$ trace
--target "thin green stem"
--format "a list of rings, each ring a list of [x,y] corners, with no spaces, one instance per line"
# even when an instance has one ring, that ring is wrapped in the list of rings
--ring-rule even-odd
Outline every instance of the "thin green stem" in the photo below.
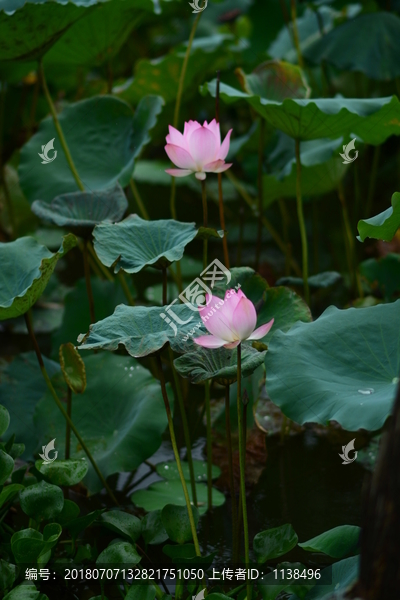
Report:
[[[208,211],[207,202],[206,185],[205,180],[201,180],[202,192],[202,196],[203,218],[203,226],[206,228],[208,225]],[[205,236],[203,243],[203,268],[205,269],[207,266],[208,241],[208,240]]]
[[[182,486],[188,513],[195,550],[197,556],[201,556],[197,533],[190,500],[184,475],[182,469],[179,453],[176,442],[171,411],[168,396],[166,390],[165,381],[162,368],[162,364],[160,354],[157,354],[157,362],[162,394],[165,406],[167,417],[171,441],[176,462]]]
[[[185,55],[183,62],[179,80],[173,121],[173,125],[176,129],[178,126],[179,116],[182,96],[185,77],[190,54],[198,23],[202,12],[199,12],[195,19],[191,30]],[[175,178],[172,176],[170,204],[171,215],[173,219],[177,219],[175,202],[176,188]]]
[[[249,566],[249,540],[246,499],[245,478],[245,447],[243,447],[244,441],[243,412],[241,385],[241,342],[237,347],[237,402],[238,424],[239,448],[240,478],[241,501],[242,507],[243,526],[244,534],[244,541],[245,563],[247,569]],[[251,586],[249,580],[247,583],[247,600],[251,600]]]
[[[162,271],[162,302],[163,306],[167,305],[167,295],[168,290],[167,273],[167,268],[163,266]]]
[[[231,431],[230,408],[230,386],[226,384],[225,393],[225,419],[227,440],[228,460],[229,483],[230,487],[231,500],[232,522],[232,556],[234,565],[238,560],[238,543],[237,545],[238,527],[237,510],[235,489],[233,471],[233,461],[232,440]]]
[[[225,174],[232,183],[238,192],[253,211],[257,211],[257,207],[255,202],[249,195],[240,182],[233,174],[229,169]],[[275,242],[284,255],[286,253],[286,249],[285,244],[277,232],[272,225],[264,215],[262,219],[263,224],[270,233]],[[291,257],[291,265],[294,272],[299,276],[301,276],[301,271],[296,261]]]
[[[261,248],[262,230],[263,224],[262,220],[263,214],[263,159],[264,143],[265,121],[262,117],[260,120],[260,133],[259,137],[258,158],[258,227],[257,236],[256,257],[255,270],[258,271],[261,252]]]
[[[342,182],[339,182],[338,189],[338,194],[341,205],[346,237],[347,237],[348,251],[349,270],[354,282],[354,286],[357,290],[360,298],[364,298],[364,295],[360,279],[356,262],[356,257],[354,241],[354,236],[353,236],[345,197]]]
[[[144,219],[149,220],[149,216],[142,200],[136,185],[133,179],[131,177],[130,182],[130,187],[139,209]]]
[[[0,83],[1,87],[0,94],[0,183],[3,186],[5,202],[7,207],[8,216],[11,228],[11,236],[16,237],[16,226],[14,210],[5,175],[5,167],[3,163],[3,149],[4,127],[5,102],[6,94],[6,83],[3,79]]]
[[[118,506],[120,506],[112,491],[98,467],[92,455],[83,439],[79,433],[70,417],[65,410],[52,384],[44,364],[40,349],[37,342],[28,313],[24,315],[26,324],[38,361],[42,373],[48,388],[52,395],[59,409],[75,435],[91,463],[97,475],[113,501]]]
[[[222,230],[225,232],[225,220],[223,199],[222,178],[222,173],[218,173],[218,184],[219,206],[220,225]],[[218,69],[217,76],[216,101],[216,118],[215,116],[217,124],[220,122],[219,115],[219,102],[220,80],[220,72]],[[230,268],[228,247],[226,233],[222,239],[223,245],[224,259],[225,265],[228,269]]]
[[[289,229],[289,217],[285,202],[283,198],[279,198],[278,203],[282,220],[282,227],[283,239],[285,246],[285,274],[286,276],[290,275],[291,264],[290,260],[291,258],[291,245],[289,241],[289,235],[288,231]]]
[[[207,447],[207,487],[208,509],[210,512],[212,509],[212,448],[211,425],[211,419],[210,396],[210,383],[208,379],[205,383],[205,394],[206,416]]]
[[[301,173],[300,150],[300,139],[295,139],[296,163],[296,192],[297,212],[299,223],[302,247],[302,265],[304,288],[304,295],[308,305],[310,302],[310,297],[308,279],[308,250],[307,237],[304,219],[301,189]]]
[[[293,38],[298,58],[298,61],[300,68],[304,68],[304,63],[300,47],[299,35],[297,25],[296,0],[291,0],[291,17],[293,32]]]
[[[57,113],[49,91],[45,77],[42,60],[39,60],[38,71],[40,79],[41,79],[42,87],[52,115],[55,128],[57,132],[59,139],[72,174],[80,190],[84,191],[84,186],[80,178],[74,163],[62,129],[60,125]]]
[[[183,399],[179,377],[174,365],[173,358],[173,352],[170,346],[168,348],[172,372],[173,374],[177,398],[181,415],[183,429],[186,448],[186,453],[190,476],[190,479],[193,502],[196,507],[198,505],[193,462],[191,448],[191,442],[187,417]]]
[[[71,429],[69,421],[66,421],[66,428],[65,451],[65,458],[67,461],[70,457],[70,447]],[[68,385],[67,390],[67,414],[70,420],[72,416],[72,392],[70,387]]]
[[[95,318],[94,301],[92,288],[91,283],[90,270],[88,256],[87,242],[85,239],[83,242],[83,258],[86,287],[89,305],[90,321],[92,324],[95,323]]]
[[[100,272],[106,279],[110,281],[114,281],[114,278],[110,272],[103,264],[98,257],[90,241],[87,241],[87,248],[93,260],[96,264]],[[92,262],[92,266],[93,268],[93,264]]]
[[[375,192],[377,176],[378,169],[380,156],[381,146],[377,145],[374,149],[371,171],[370,180],[368,190],[368,195],[366,205],[366,209],[365,216],[369,219],[372,209],[373,200]]]

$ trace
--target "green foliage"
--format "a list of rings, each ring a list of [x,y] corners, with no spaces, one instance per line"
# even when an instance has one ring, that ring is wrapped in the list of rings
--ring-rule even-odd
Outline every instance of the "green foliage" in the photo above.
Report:
[[[274,558],[277,558],[285,554],[295,547],[298,541],[298,537],[290,524],[286,524],[279,527],[257,533],[253,541],[253,549],[259,563],[263,563]]]
[[[161,511],[161,520],[167,533],[169,538],[174,542],[181,544],[192,540],[192,535],[190,522],[187,507],[185,506],[178,506],[174,504],[166,504]],[[195,523],[197,528],[199,518],[199,514],[198,509],[194,506],[192,510]]]
[[[61,369],[65,380],[70,389],[75,393],[82,393],[85,391],[87,382],[86,379],[86,374],[85,365],[81,357],[75,347],[70,343],[66,344],[61,344],[59,352]]]
[[[343,558],[346,556],[356,554],[359,543],[360,531],[361,531],[360,527],[348,525],[344,525],[336,527],[317,536],[307,541],[308,542],[299,543],[299,546],[305,550],[313,552],[322,552],[327,555],[338,559]]]
[[[363,242],[368,237],[385,241],[391,241],[400,225],[400,193],[396,192],[392,196],[391,202],[392,206],[381,213],[368,219],[360,220],[357,225],[359,233],[358,239]]]
[[[81,481],[88,471],[89,465],[85,457],[78,460],[58,460],[46,465],[42,460],[37,460],[35,464],[37,470],[43,475],[46,480],[55,485],[70,486],[75,485]]]
[[[165,505],[170,504],[185,506],[185,499],[180,481],[174,480],[170,481],[159,481],[152,484],[146,489],[137,491],[132,494],[131,500],[135,505],[148,511],[154,511],[163,509]],[[198,502],[198,509],[201,516],[207,511],[207,486],[201,483],[196,483],[196,490]],[[225,496],[213,487],[212,492],[212,506],[221,506],[225,501]],[[188,492],[192,502],[191,486],[187,484]]]
[[[179,480],[179,474],[176,462],[172,461],[170,462],[161,462],[157,464],[156,469],[157,473],[166,480]],[[203,461],[193,460],[193,466],[195,478],[196,481],[207,481],[207,463]],[[190,481],[190,473],[188,463],[183,461],[181,464],[184,477],[186,481]],[[212,465],[212,479],[216,479],[220,476],[221,472],[220,468],[216,465]]]
[[[99,521],[106,527],[114,532],[126,537],[130,542],[135,543],[141,534],[141,521],[133,515],[120,511],[115,510],[113,511],[109,511],[101,514]]]
[[[29,516],[37,520],[47,520],[52,519],[58,515],[62,510],[64,503],[64,497],[61,489],[57,486],[42,481],[38,483],[27,487],[20,492],[20,502],[22,510]]]

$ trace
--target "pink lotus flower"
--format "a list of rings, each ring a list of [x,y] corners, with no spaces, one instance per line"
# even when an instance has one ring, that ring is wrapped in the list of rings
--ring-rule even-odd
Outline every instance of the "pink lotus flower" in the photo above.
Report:
[[[233,163],[225,163],[224,160],[228,154],[232,129],[230,130],[221,145],[220,127],[214,118],[209,125],[206,120],[202,127],[199,122],[193,121],[185,122],[183,136],[178,130],[169,125],[169,135],[166,136],[166,142],[165,151],[172,162],[179,168],[177,169],[167,169],[166,172],[175,177],[184,177],[193,173],[198,180],[205,180],[207,172],[219,173],[224,171],[231,167]]]
[[[256,329],[257,314],[254,305],[245,295],[240,289],[237,293],[234,289],[230,289],[225,294],[224,300],[207,294],[207,306],[199,309],[200,316],[205,326],[211,335],[205,335],[194,339],[194,342],[201,346],[208,348],[218,348],[223,346],[226,348],[235,348],[241,342],[245,340],[255,340],[263,338],[269,331],[274,323],[274,319]]]

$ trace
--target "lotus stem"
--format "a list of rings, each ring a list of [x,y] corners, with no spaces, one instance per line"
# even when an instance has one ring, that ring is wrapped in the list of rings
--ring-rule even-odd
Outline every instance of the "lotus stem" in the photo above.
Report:
[[[70,456],[70,445],[71,429],[69,421],[67,421],[66,424],[66,428],[65,451],[65,459],[69,460]],[[71,419],[72,413],[72,393],[71,389],[68,385],[67,388],[67,414],[69,417],[69,419]]]
[[[293,38],[298,58],[298,61],[300,68],[304,68],[304,63],[303,58],[301,53],[299,37],[297,23],[296,0],[291,0],[291,17],[293,32]]]
[[[300,139],[295,139],[296,165],[297,172],[296,181],[296,193],[297,211],[301,236],[302,250],[302,265],[304,288],[304,292],[305,300],[308,305],[310,304],[310,297],[308,279],[308,248],[307,237],[304,218],[301,189],[301,173],[300,150]]]
[[[203,217],[203,225],[206,229],[208,225],[208,211],[207,202],[206,185],[205,180],[201,180],[202,191],[202,195]],[[208,240],[206,236],[203,241],[203,270],[207,267]]]
[[[249,544],[248,525],[246,500],[245,477],[245,458],[244,433],[243,411],[241,385],[241,342],[237,347],[237,403],[238,425],[239,447],[240,480],[240,485],[243,523],[244,537],[245,565],[247,569],[249,566]],[[250,582],[247,582],[247,600],[251,600],[251,587]]]
[[[39,59],[38,70],[45,96],[49,106],[53,119],[54,125],[60,140],[64,153],[72,174],[76,182],[78,187],[82,191],[86,190],[80,178],[74,163],[68,146],[61,127],[55,107],[50,94],[48,88],[44,72],[42,60]]]
[[[261,252],[262,229],[263,225],[262,219],[263,213],[263,159],[264,141],[265,125],[265,121],[262,117],[260,120],[260,131],[258,153],[258,227],[257,236],[256,257],[255,270],[258,271]]]
[[[52,384],[49,376],[45,367],[43,359],[28,313],[25,313],[24,316],[26,324],[38,361],[43,377],[51,394],[63,416],[78,440],[82,448],[86,454],[100,480],[107,491],[110,497],[117,506],[120,506],[112,491],[98,467],[92,455],[83,439],[77,430],[72,420],[65,410]]]
[[[186,448],[186,453],[190,476],[190,480],[193,499],[193,502],[196,507],[198,505],[193,462],[191,448],[191,442],[187,417],[182,394],[179,377],[173,362],[173,352],[170,346],[168,348],[172,372],[173,374],[178,402],[181,415],[183,429]]]
[[[283,230],[283,238],[285,246],[285,274],[286,276],[290,275],[291,263],[291,245],[289,241],[288,229],[289,221],[289,217],[286,205],[283,198],[280,198],[278,201],[279,207],[281,214]]]
[[[189,58],[198,23],[202,12],[199,12],[195,19],[191,30],[185,55],[180,75],[178,86],[177,96],[174,113],[173,126],[177,129],[179,118],[180,108],[185,77]],[[170,208],[172,218],[176,220],[177,218],[175,202],[176,182],[174,177],[172,177],[171,187]]]
[[[208,379],[205,383],[205,395],[206,417],[207,444],[207,488],[208,506],[208,510],[211,511],[212,507],[212,449],[211,426],[211,421],[210,398],[210,383]]]
[[[338,189],[338,194],[341,205],[345,232],[345,236],[347,237],[348,255],[349,271],[352,276],[354,284],[354,288],[357,289],[360,298],[364,297],[363,291],[356,263],[354,241],[350,223],[346,200],[344,193],[342,182],[339,182]]]
[[[164,266],[162,269],[162,303],[164,306],[167,305],[167,290],[168,292],[167,284],[168,286],[167,277],[167,268]]]
[[[229,480],[231,499],[232,523],[232,549],[233,563],[235,564],[238,560],[238,524],[236,499],[233,470],[233,461],[232,442],[231,431],[230,408],[230,386],[226,384],[225,391],[225,417],[227,441],[228,459]]]
[[[255,203],[241,184],[239,180],[228,170],[224,173],[232,183],[238,192],[253,211],[256,209]],[[282,252],[284,255],[286,251],[285,244],[277,232],[272,225],[264,215],[262,219],[263,224],[270,233],[275,242]],[[296,261],[291,257],[291,265],[294,272],[299,276],[301,276],[301,271]]]
[[[90,315],[90,321],[92,324],[95,323],[95,318],[94,301],[92,288],[91,284],[90,271],[88,256],[87,242],[85,239],[83,242],[83,260],[85,277],[87,294],[88,298]]]
[[[110,272],[103,264],[99,259],[90,241],[88,241],[87,244],[87,248],[89,252],[89,253],[96,264],[100,272],[106,279],[110,281],[114,281],[114,277],[113,276]],[[92,265],[92,269],[93,267],[93,263],[91,263]]]
[[[120,282],[123,291],[127,299],[130,306],[135,306],[135,302],[132,295],[130,291],[123,271],[119,271],[117,276]]]
[[[160,354],[157,354],[157,362],[162,394],[165,406],[167,417],[171,441],[176,462],[182,486],[188,513],[195,550],[197,556],[201,556],[199,544],[190,499],[188,492],[186,483],[183,472],[178,449],[177,447],[171,411],[164,378]]]
[[[133,178],[131,178],[130,181],[130,187],[139,209],[144,219],[149,220],[149,216],[143,202]]]
[[[222,230],[225,231],[225,224],[224,207],[223,200],[222,177],[222,173],[218,173],[218,184],[219,206],[220,225]],[[219,101],[220,79],[220,72],[218,69],[217,76],[216,101],[216,122],[219,123]],[[230,268],[228,247],[226,234],[222,240],[223,244],[224,260],[226,268],[228,269]]]
[[[3,79],[0,83],[1,87],[0,92],[0,184],[2,184],[6,206],[11,227],[12,237],[16,237],[16,227],[14,210],[5,176],[5,171],[3,163],[3,147],[4,125],[5,100],[6,94],[6,83]]]
[[[366,217],[369,218],[372,210],[372,206],[376,185],[377,175],[380,156],[381,146],[377,145],[374,149],[369,186],[366,207]]]

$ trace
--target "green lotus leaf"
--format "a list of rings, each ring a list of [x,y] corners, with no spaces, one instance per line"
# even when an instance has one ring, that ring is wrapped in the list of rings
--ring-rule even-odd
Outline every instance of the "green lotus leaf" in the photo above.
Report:
[[[156,93],[163,97],[166,103],[174,101],[185,56],[187,43],[174,47],[169,54],[155,59],[141,59],[136,63],[134,77],[129,79],[121,85],[114,87],[113,92],[133,105],[137,104],[144,95]],[[224,34],[215,34],[194,39],[191,50],[190,59],[190,68],[187,70],[183,85],[183,91],[186,99],[195,94],[195,90],[204,80],[205,73],[210,75],[215,72],[226,63],[228,46],[232,40],[232,36]]]
[[[326,193],[337,189],[339,183],[345,175],[349,165],[345,165],[338,154],[342,149],[343,137],[335,140],[324,139],[305,141],[301,143],[300,152],[302,193],[304,197],[310,197],[321,196]],[[295,148],[294,140],[283,134],[269,158],[275,173],[263,175],[264,204],[265,208],[278,198],[296,198],[296,171]],[[279,157],[283,154],[285,159],[284,164],[273,165],[275,156]],[[280,170],[275,170],[276,166]]]
[[[141,534],[141,522],[139,518],[135,516],[125,512],[117,510],[103,512],[99,519],[100,523],[109,529],[129,539],[134,544]]]
[[[297,545],[298,537],[293,528],[289,523],[281,526],[263,531],[256,534],[253,541],[253,549],[259,563],[263,563],[274,558],[280,557],[288,552]]]
[[[135,492],[131,496],[131,501],[137,506],[147,511],[161,510],[166,504],[173,504],[181,506],[185,506],[186,504],[181,483],[180,481],[159,481],[152,484],[146,489],[142,489]],[[198,503],[198,510],[201,516],[207,511],[207,485],[200,483],[196,483],[196,491]],[[225,496],[213,487],[212,492],[212,506],[219,506],[223,505],[225,501]],[[193,502],[190,485],[187,485],[189,496]]]
[[[156,589],[153,584],[152,586],[149,582],[148,584],[140,584],[132,585],[129,589],[125,597],[125,600],[154,600],[156,596]],[[99,595],[98,600],[101,600],[101,597]]]
[[[342,275],[340,273],[333,271],[325,271],[327,272],[320,273],[316,275],[313,275],[308,278],[309,287],[315,289],[324,289],[332,286],[338,283],[342,279]],[[303,285],[303,279],[291,276],[286,277],[282,277],[277,281],[277,285],[290,285],[302,287]]]
[[[200,564],[204,569],[208,569],[210,567],[217,552],[213,552],[209,554],[205,555],[204,554],[200,557],[196,555],[195,547],[193,543],[178,544],[180,545],[165,544],[163,547],[163,553],[171,558],[173,563],[180,567],[188,565],[188,567],[192,566],[198,568]]]
[[[329,138],[334,139],[344,136],[355,135],[359,137],[366,143],[373,145],[379,145],[392,135],[400,135],[400,102],[397,96],[365,99],[353,98],[294,99],[288,98],[280,102],[269,100],[256,95],[247,94],[228,85],[220,83],[220,98],[229,105],[243,99],[270,124],[293,138],[301,140],[311,140],[321,138]],[[209,93],[215,97],[216,89],[216,79],[204,84],[200,90],[203,95]]]
[[[131,215],[120,223],[102,223],[94,228],[94,246],[96,253],[103,264],[109,267],[113,266],[116,273],[121,269],[129,273],[136,273],[142,270],[145,266],[150,265],[163,269],[173,262],[182,259],[185,247],[197,236],[197,230],[194,223],[182,223],[172,219],[151,221],[143,219],[136,215]]]
[[[165,529],[161,519],[161,510],[156,510],[154,511],[148,512],[142,520],[141,524],[142,526],[142,536],[146,544],[160,544],[168,539],[168,535]]]
[[[96,565],[100,566],[103,564],[107,565],[113,564],[122,566],[120,567],[125,567],[129,565],[134,565],[140,563],[141,557],[136,550],[135,546],[128,542],[122,541],[118,541],[114,543],[111,542],[107,548],[100,553],[96,560]]]
[[[44,246],[40,245],[32,237],[23,237],[8,243],[0,243],[0,263],[2,267],[0,271],[0,320],[17,317],[26,313],[41,295],[46,287],[58,260],[64,256],[68,251],[76,245],[77,241],[74,235],[68,234],[63,238],[63,242],[58,252],[53,253]]]
[[[187,506],[181,506],[173,504],[166,504],[161,511],[161,520],[170,539],[179,544],[183,544],[193,539],[192,535],[191,526],[188,513]],[[197,529],[199,518],[199,513],[197,508],[193,505],[192,511],[195,524]]]
[[[391,300],[395,293],[400,291],[400,257],[398,254],[390,253],[380,259],[371,258],[364,261],[359,265],[360,273],[373,287],[377,286],[387,301]]]
[[[360,527],[349,525],[342,525],[325,532],[305,542],[297,544],[306,551],[315,552],[321,552],[333,558],[339,559],[349,555],[358,554],[359,539],[361,530]]]
[[[70,228],[92,228],[96,225],[104,221],[111,221],[113,222],[121,220],[128,206],[127,198],[118,183],[114,188],[102,191],[90,192],[74,192],[57,196],[50,204],[39,200],[35,200],[32,205],[32,212],[44,221],[61,227]]]
[[[14,468],[14,461],[12,457],[7,453],[0,449],[0,487],[4,484],[10,476]]]
[[[86,191],[101,191],[115,186],[118,182],[123,188],[128,184],[132,173],[135,159],[149,139],[148,132],[155,124],[164,101],[158,96],[149,96],[142,98],[134,113],[128,104],[112,96],[97,96],[66,106],[58,118],[71,154]],[[48,117],[41,122],[38,130],[22,148],[18,172],[22,189],[31,205],[35,200],[50,203],[60,194],[60,188],[64,194],[80,191],[72,174],[58,137],[52,118]],[[53,144],[56,155],[52,151],[47,155],[55,160],[43,165],[38,156],[38,149],[48,144],[50,140],[54,140]]]
[[[257,66],[251,74],[246,74],[241,68],[237,68],[235,72],[243,91],[251,95],[257,95],[261,97],[280,102],[287,98],[309,98],[311,91],[305,79],[303,71],[297,66],[283,61],[274,60],[267,61]]]
[[[381,213],[371,218],[359,221],[357,227],[360,235],[358,237],[359,241],[363,241],[368,237],[385,241],[391,241],[400,225],[400,192],[396,192],[392,195],[391,202],[392,206]]]
[[[55,485],[64,486],[71,486],[75,485],[81,481],[88,471],[89,465],[85,458],[82,458],[78,460],[67,459],[69,460],[56,460],[49,464],[44,464],[42,460],[36,460],[35,465],[36,469],[42,474],[47,481]]]
[[[52,519],[61,512],[64,502],[64,498],[63,493],[60,487],[42,481],[38,483],[27,487],[20,492],[20,504],[23,511],[29,516],[36,520],[47,519]]]
[[[299,320],[306,322],[311,321],[311,315],[310,310],[300,296],[288,288],[284,287],[278,287],[270,288],[266,280],[249,267],[241,267],[230,269],[231,278],[228,284],[222,280],[216,283],[213,289],[213,293],[219,297],[223,298],[226,290],[240,285],[240,288],[247,298],[252,301],[256,308],[257,312],[257,328],[274,318],[274,323],[272,329],[261,341],[265,343],[269,341],[279,329],[286,331]]]
[[[35,352],[19,354],[11,363],[5,363],[0,370],[0,400],[8,409],[11,419],[11,433],[16,435],[16,439],[25,439],[25,450],[22,457],[26,460],[32,460],[34,452],[38,446],[44,443],[39,439],[37,433],[32,427],[34,410],[37,403],[47,390],[47,386],[40,370]],[[45,366],[50,378],[60,371],[60,365],[43,356]]]
[[[171,312],[167,311],[168,307],[159,307],[127,306],[122,304],[116,307],[114,314],[90,326],[89,332],[78,337],[80,350],[102,349],[114,351],[122,344],[131,356],[136,358],[149,355],[163,348],[168,341],[173,350],[181,353],[190,350],[194,343],[186,337],[192,332],[201,335],[206,332],[197,312],[192,310],[185,304],[173,304]],[[167,324],[166,319],[172,320]]]
[[[22,60],[27,61],[34,60],[44,55],[72,24],[93,10],[90,5],[96,3],[91,0],[79,2],[69,2],[65,5],[59,1],[42,3],[38,1],[28,2],[6,0],[0,6],[0,61]]]
[[[7,430],[9,426],[10,420],[10,415],[7,409],[7,408],[2,405],[0,405],[0,436],[2,436]]]
[[[156,3],[151,0],[114,0],[106,2],[99,2],[95,9],[85,14],[84,18],[73,24],[56,43],[46,55],[44,61],[45,65],[82,67],[83,66],[98,66],[116,55],[133,30],[137,29],[151,12],[158,12]]]
[[[354,584],[358,578],[359,568],[359,557],[350,557],[337,562],[321,571],[321,577],[318,582],[306,596],[306,600],[339,600],[343,599],[344,595]]]
[[[175,461],[157,463],[156,468],[157,474],[167,480],[180,480],[178,469]],[[197,481],[207,481],[207,463],[203,461],[193,460],[194,476]],[[188,463],[182,460],[181,464],[184,477],[186,481],[190,481],[190,472]],[[216,465],[212,465],[212,479],[216,479],[220,476],[221,472],[220,468]]]
[[[197,350],[186,353],[174,360],[174,364],[178,373],[184,377],[189,377],[193,383],[200,383],[212,379],[223,385],[227,385],[235,382],[237,378],[237,349],[229,350],[224,348],[212,349],[212,350],[198,346]],[[260,352],[249,346],[243,344],[242,349],[242,358],[241,369],[242,377],[247,377],[264,362],[266,351]]]
[[[127,356],[119,356],[106,352],[84,357],[87,379],[87,387],[83,394],[72,397],[72,413],[74,422],[79,423],[79,432],[85,441],[103,475],[107,477],[114,473],[134,470],[145,460],[157,451],[161,443],[161,437],[167,426],[167,420],[159,382],[153,378],[149,371]],[[40,440],[44,440],[56,438],[60,459],[65,445],[65,420],[55,404],[50,393],[46,393],[36,406],[34,421]],[[102,485],[91,465],[83,481],[92,493],[99,491]],[[78,460],[86,455],[71,431],[71,459]],[[60,395],[65,397],[66,385],[61,374],[52,380]],[[168,385],[168,393],[173,404],[172,391]]]
[[[271,400],[280,407],[286,416],[298,423],[314,422],[324,424],[335,419],[345,430],[352,431],[360,429],[379,430],[390,413],[400,369],[400,353],[398,343],[398,330],[400,326],[400,299],[394,303],[374,306],[361,309],[351,308],[343,311],[331,306],[313,323],[297,323],[287,334],[278,330],[271,340],[265,360],[267,374],[266,387]]]
[[[362,14],[341,24],[308,47],[304,53],[304,57],[314,64],[320,64],[324,61],[333,65],[340,70],[358,71],[363,73],[369,78],[382,81],[394,79],[400,75],[400,68],[398,61],[400,30],[400,20],[398,16],[389,12],[374,12],[372,13]],[[352,51],[348,52],[351,46]],[[368,40],[367,45],[364,40]]]

